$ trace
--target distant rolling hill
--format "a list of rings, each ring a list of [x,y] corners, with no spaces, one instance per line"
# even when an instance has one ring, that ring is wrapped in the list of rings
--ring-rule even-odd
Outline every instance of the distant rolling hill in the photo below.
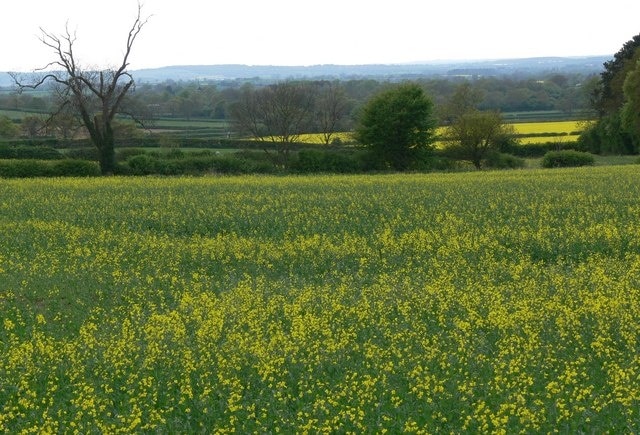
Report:
[[[549,73],[569,73],[595,74],[600,73],[604,62],[610,60],[612,56],[588,56],[586,57],[546,57],[521,59],[453,60],[396,64],[346,65],[281,66],[247,65],[184,65],[135,70],[131,71],[135,79],[142,82],[162,82],[168,80],[182,81],[203,80],[225,80],[246,79],[281,80],[292,78],[305,79],[391,78],[444,77],[462,76],[466,77],[509,76],[536,76]],[[11,79],[7,73],[0,73],[0,86],[7,87],[12,85]]]
[[[472,76],[534,76],[553,72],[566,73],[598,74],[602,71],[604,62],[610,60],[612,56],[591,56],[587,57],[555,57],[467,61],[440,61],[403,64],[339,65],[288,66],[240,65],[220,65],[168,66],[160,68],[135,70],[133,74],[137,80],[151,82],[170,80],[228,80],[257,78],[267,80],[280,80],[292,78],[306,78],[310,79],[327,78],[374,78],[379,77],[390,78]]]

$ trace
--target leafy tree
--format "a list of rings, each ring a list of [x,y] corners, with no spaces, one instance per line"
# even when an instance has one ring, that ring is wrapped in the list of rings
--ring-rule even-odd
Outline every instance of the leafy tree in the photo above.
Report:
[[[493,151],[498,151],[499,144],[504,141],[506,137],[513,136],[513,130],[512,126],[504,124],[500,113],[495,111],[471,111],[458,117],[448,129],[448,134],[450,142],[449,149],[450,154],[460,159],[470,161],[477,169],[481,169],[483,161]]]
[[[364,107],[355,134],[356,140],[370,149],[378,162],[385,166],[398,170],[405,170],[424,156],[426,151],[430,150],[435,138],[436,121],[434,117],[433,103],[420,86],[414,83],[405,83],[382,92],[372,98]]]
[[[582,150],[597,153],[636,153],[640,142],[634,135],[632,126],[633,120],[634,97],[629,98],[629,94],[634,87],[635,78],[629,81],[629,91],[625,93],[624,89],[627,77],[636,68],[640,58],[640,33],[624,44],[611,61],[605,62],[598,86],[594,86],[591,100],[599,118],[597,122],[581,133],[578,144]]]
[[[447,124],[454,122],[457,118],[464,114],[477,109],[483,98],[482,91],[471,86],[470,82],[465,82],[457,86],[453,94],[441,110],[440,115],[442,121]]]
[[[627,75],[623,88],[624,92],[625,102],[621,112],[622,124],[626,131],[635,138],[636,142],[640,142],[640,59],[636,64],[636,68]]]
[[[112,123],[117,114],[121,112],[125,98],[134,85],[133,77],[127,70],[129,59],[134,42],[147,21],[141,18],[141,5],[138,4],[137,15],[129,31],[122,61],[118,68],[99,71],[82,69],[74,51],[76,36],[69,32],[68,26],[64,35],[58,35],[42,30],[41,42],[53,51],[56,59],[48,64],[43,70],[52,67],[51,71],[46,73],[34,84],[24,84],[17,75],[12,75],[20,90],[27,88],[34,89],[51,82],[55,84],[59,101],[59,111],[64,111],[69,107],[79,115],[100,155],[100,168],[103,175],[112,174],[115,169],[115,143]]]
[[[601,117],[617,112],[624,102],[623,87],[627,73],[634,68],[637,62],[640,58],[640,33],[624,44],[622,48],[615,54],[612,60],[604,63],[604,70],[601,74],[601,86],[595,97],[595,108]]]
[[[4,115],[0,115],[0,138],[7,138],[12,139],[18,137],[20,132],[19,128],[11,119]]]

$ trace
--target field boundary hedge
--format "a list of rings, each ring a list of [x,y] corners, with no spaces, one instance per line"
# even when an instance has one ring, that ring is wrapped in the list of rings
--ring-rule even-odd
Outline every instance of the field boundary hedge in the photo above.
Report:
[[[20,178],[43,177],[77,176],[77,177],[88,176],[100,176],[100,169],[98,163],[85,160],[68,159],[58,160],[11,159],[9,160],[0,160],[0,178]]]

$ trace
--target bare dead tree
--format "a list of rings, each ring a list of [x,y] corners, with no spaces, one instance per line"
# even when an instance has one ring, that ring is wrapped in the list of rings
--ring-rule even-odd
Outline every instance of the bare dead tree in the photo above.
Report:
[[[336,82],[321,83],[316,100],[316,112],[315,116],[319,131],[322,133],[322,140],[325,145],[330,145],[332,139],[343,121],[347,116],[351,107],[343,88]]]
[[[258,89],[248,88],[244,90],[241,100],[232,108],[232,121],[235,129],[242,133],[251,135],[263,145],[270,144],[275,147],[281,163],[286,166],[289,160],[292,145],[298,141],[302,133],[309,130],[310,118],[313,113],[314,94],[308,86],[302,83],[290,82],[282,82]],[[268,152],[266,146],[264,151]]]
[[[63,113],[70,109],[78,114],[92,141],[99,151],[101,171],[103,175],[113,174],[115,167],[115,144],[112,123],[117,114],[121,111],[124,99],[134,86],[134,79],[128,71],[129,59],[134,42],[148,20],[141,17],[142,7],[138,2],[137,16],[127,35],[126,46],[121,64],[114,69],[95,70],[82,68],[74,52],[76,34],[70,32],[67,24],[64,35],[56,35],[41,28],[41,42],[54,51],[56,59],[39,70],[44,74],[34,82],[25,85],[17,74],[11,74],[19,91],[26,89],[34,89],[53,82],[60,101],[57,113]]]

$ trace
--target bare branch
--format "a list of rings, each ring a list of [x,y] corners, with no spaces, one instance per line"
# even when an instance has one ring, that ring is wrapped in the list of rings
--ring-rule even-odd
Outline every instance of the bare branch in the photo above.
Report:
[[[128,34],[125,53],[123,59],[122,63],[120,67],[117,71],[115,75],[116,79],[121,76],[128,66],[129,65],[128,60],[134,42],[140,32],[145,25],[148,21],[150,16],[143,20],[141,17],[142,8],[142,4],[138,2],[138,7],[137,16]]]
[[[39,39],[44,45],[52,50],[56,58],[37,71],[42,71],[44,75],[30,83],[24,83],[16,72],[12,77],[19,91],[38,88],[47,82],[53,82],[59,85],[58,94],[61,98],[59,113],[70,106],[79,115],[93,142],[100,152],[100,163],[103,174],[112,173],[115,166],[114,141],[112,123],[127,94],[134,86],[133,78],[127,69],[133,44],[148,20],[142,18],[142,6],[139,2],[135,20],[128,33],[126,47],[121,63],[118,68],[99,70],[81,68],[74,52],[74,45],[76,41],[76,32],[71,32],[67,23],[63,34],[57,35],[40,28],[41,34]]]

